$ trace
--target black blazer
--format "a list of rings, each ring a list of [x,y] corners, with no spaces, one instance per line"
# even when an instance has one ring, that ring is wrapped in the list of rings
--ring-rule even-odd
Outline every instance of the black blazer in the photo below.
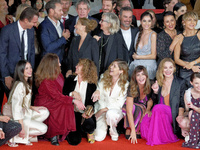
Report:
[[[79,50],[78,49],[81,37],[79,36],[74,37],[70,46],[70,47],[67,60],[68,66],[68,70],[72,70],[73,72],[75,71],[75,67],[78,63],[80,58],[87,58],[93,61],[97,67],[98,70],[99,62],[99,49],[98,42],[88,33],[84,41]]]
[[[172,82],[170,93],[169,102],[170,100],[170,105],[172,113],[173,123],[173,130],[175,134],[179,135],[180,133],[180,128],[177,123],[176,118],[178,115],[179,111],[179,107],[185,108],[184,99],[184,95],[185,91],[187,88],[187,84],[186,80],[183,79],[178,77],[174,76],[174,78]],[[153,95],[153,97],[157,99],[153,99],[155,103],[159,104],[160,103],[160,99],[161,95],[162,87],[159,87],[159,90],[155,97]]]
[[[132,56],[135,51],[134,44],[135,46],[135,39],[136,35],[139,30],[138,28],[131,27],[131,34],[132,38],[131,45],[129,49],[128,48],[125,41],[127,39],[123,39],[125,38],[123,37],[121,29],[117,32],[122,36],[123,51],[123,59],[128,63],[132,62],[133,60]]]
[[[74,18],[75,17],[69,14],[68,15],[69,18],[65,21],[65,24],[64,29],[69,29],[69,27],[71,23]]]
[[[63,94],[65,95],[69,95],[70,92],[74,91],[77,81],[74,81],[74,80],[76,76],[75,75],[71,75],[67,78],[66,78],[63,88]],[[94,108],[94,103],[91,98],[93,93],[96,91],[96,86],[95,84],[91,84],[89,82],[86,90],[85,105],[85,106],[90,105],[92,105]]]
[[[104,70],[107,70],[109,66],[114,60],[118,58],[123,60],[123,55],[122,40],[123,40],[122,35],[121,35],[118,33],[114,33],[114,34],[109,36],[108,44],[107,46],[105,59],[104,64]],[[98,42],[100,49],[101,47],[101,38]],[[100,35],[101,37],[102,39],[103,37],[103,33],[102,31]]]

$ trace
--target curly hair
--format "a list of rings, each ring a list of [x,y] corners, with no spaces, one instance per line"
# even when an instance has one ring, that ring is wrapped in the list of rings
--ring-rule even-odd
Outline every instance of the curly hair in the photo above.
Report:
[[[89,59],[83,58],[85,59],[81,58],[83,59],[79,59],[79,61],[78,65],[82,66],[82,70],[80,71],[82,71],[82,75],[83,81],[88,81],[86,82],[93,84],[91,83],[96,84],[97,84],[98,79],[97,72],[97,68],[93,61]]]
[[[115,61],[116,62],[117,62],[119,69],[120,70],[121,70],[124,72],[120,74],[119,77],[118,85],[120,86],[122,90],[121,92],[123,93],[125,90],[125,84],[127,83],[128,77],[128,66],[126,62],[122,60],[118,59],[117,59],[111,63],[109,67],[105,72],[103,75],[102,81],[104,86],[104,89],[108,89],[112,87],[113,83],[112,82],[112,76],[110,74],[111,67]]]
[[[61,70],[59,64],[59,59],[57,55],[52,53],[49,53],[45,55],[42,59],[36,71],[35,76],[35,82],[37,87],[39,87],[39,86],[44,79],[48,79],[55,80],[61,72]]]
[[[173,64],[174,68],[174,74],[176,71],[176,66],[174,61],[170,58],[164,58],[160,63],[158,67],[158,69],[156,73],[156,78],[158,82],[159,85],[162,86],[164,81],[164,77],[163,73],[164,67],[165,62],[171,62]]]
[[[141,37],[143,33],[143,28],[141,24],[139,27],[140,33],[139,31],[138,37],[135,48],[136,52],[138,47],[138,46],[141,39]],[[145,16],[150,16],[151,20],[153,19],[152,15],[148,12],[146,11],[141,15],[140,20],[141,22],[142,20]]]
[[[80,24],[86,27],[85,30],[85,32],[89,33],[90,32],[94,30],[97,26],[97,21],[93,19],[91,20],[90,20],[86,18],[80,18],[79,17],[78,22],[82,23]]]
[[[144,87],[144,91],[142,92],[146,95],[150,93],[151,89],[150,79],[149,79],[147,70],[145,70],[147,69],[143,66],[140,65],[136,67],[133,72],[130,83],[130,93],[132,97],[136,97],[139,96],[139,92],[138,89],[139,87],[136,79],[137,73],[139,73],[143,71],[145,76],[146,76],[146,81]]]

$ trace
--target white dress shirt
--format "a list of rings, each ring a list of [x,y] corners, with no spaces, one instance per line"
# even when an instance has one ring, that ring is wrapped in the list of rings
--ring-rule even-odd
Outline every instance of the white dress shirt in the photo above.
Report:
[[[60,39],[62,36],[62,30],[60,25],[60,21],[56,21],[58,22],[56,24],[49,16],[48,18],[52,23],[56,29],[56,30],[58,34]]]
[[[126,45],[128,49],[129,51],[130,49],[131,43],[132,39],[131,41],[132,37],[131,32],[131,28],[127,29],[129,30],[125,30],[121,29],[122,34],[125,41]]]

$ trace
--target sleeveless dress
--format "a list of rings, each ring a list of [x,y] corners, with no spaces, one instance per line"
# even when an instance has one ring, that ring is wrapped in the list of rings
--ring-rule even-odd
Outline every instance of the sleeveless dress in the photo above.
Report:
[[[200,114],[197,112],[193,110],[191,117],[190,124],[189,139],[189,141],[183,143],[182,146],[185,147],[191,148],[200,149]],[[191,101],[193,104],[194,105],[199,108],[200,106],[200,98],[196,99],[193,98],[191,94]]]
[[[147,140],[147,145],[152,145],[150,146],[157,145],[171,143],[179,141],[178,140],[177,136],[173,133],[172,121],[173,123],[171,108],[172,107],[168,106],[169,102],[169,96],[164,97],[161,95],[160,99],[160,103],[154,106],[152,110],[152,116],[150,117],[147,116],[149,115],[145,115],[141,123],[141,137],[146,140]],[[166,97],[168,98],[167,103],[166,101]]]
[[[154,79],[156,75],[156,73],[157,65],[156,60],[150,59],[139,59],[132,61],[129,67],[129,75],[131,78],[134,69],[136,69],[134,68],[140,65],[144,66],[146,68],[150,79]],[[148,44],[144,45],[141,49],[138,45],[137,51],[137,55],[147,55],[151,54],[151,36],[154,31],[152,31],[149,35]],[[136,45],[139,33],[137,33],[135,40],[135,47]]]
[[[200,56],[200,41],[197,36],[198,30],[196,34],[197,35],[187,37],[186,38],[183,34],[184,38],[181,46],[180,59],[187,62],[191,62],[199,58]],[[193,72],[191,68],[190,70],[184,69],[181,65],[180,70],[180,77],[183,77],[181,78],[188,80],[186,81],[190,81],[190,77]],[[196,65],[200,66],[200,63],[196,64]]]

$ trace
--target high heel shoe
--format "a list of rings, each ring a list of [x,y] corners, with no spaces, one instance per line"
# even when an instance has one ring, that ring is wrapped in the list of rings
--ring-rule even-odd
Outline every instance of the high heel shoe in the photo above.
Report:
[[[18,147],[19,145],[15,143],[7,142],[9,143],[7,143],[9,147]]]
[[[55,137],[50,138],[51,144],[56,146],[60,146],[59,145],[58,141],[57,136],[53,136]]]
[[[87,135],[88,139],[88,143],[92,144],[95,143],[94,134],[94,133],[90,134]],[[92,137],[92,138],[91,139],[91,137]]]

